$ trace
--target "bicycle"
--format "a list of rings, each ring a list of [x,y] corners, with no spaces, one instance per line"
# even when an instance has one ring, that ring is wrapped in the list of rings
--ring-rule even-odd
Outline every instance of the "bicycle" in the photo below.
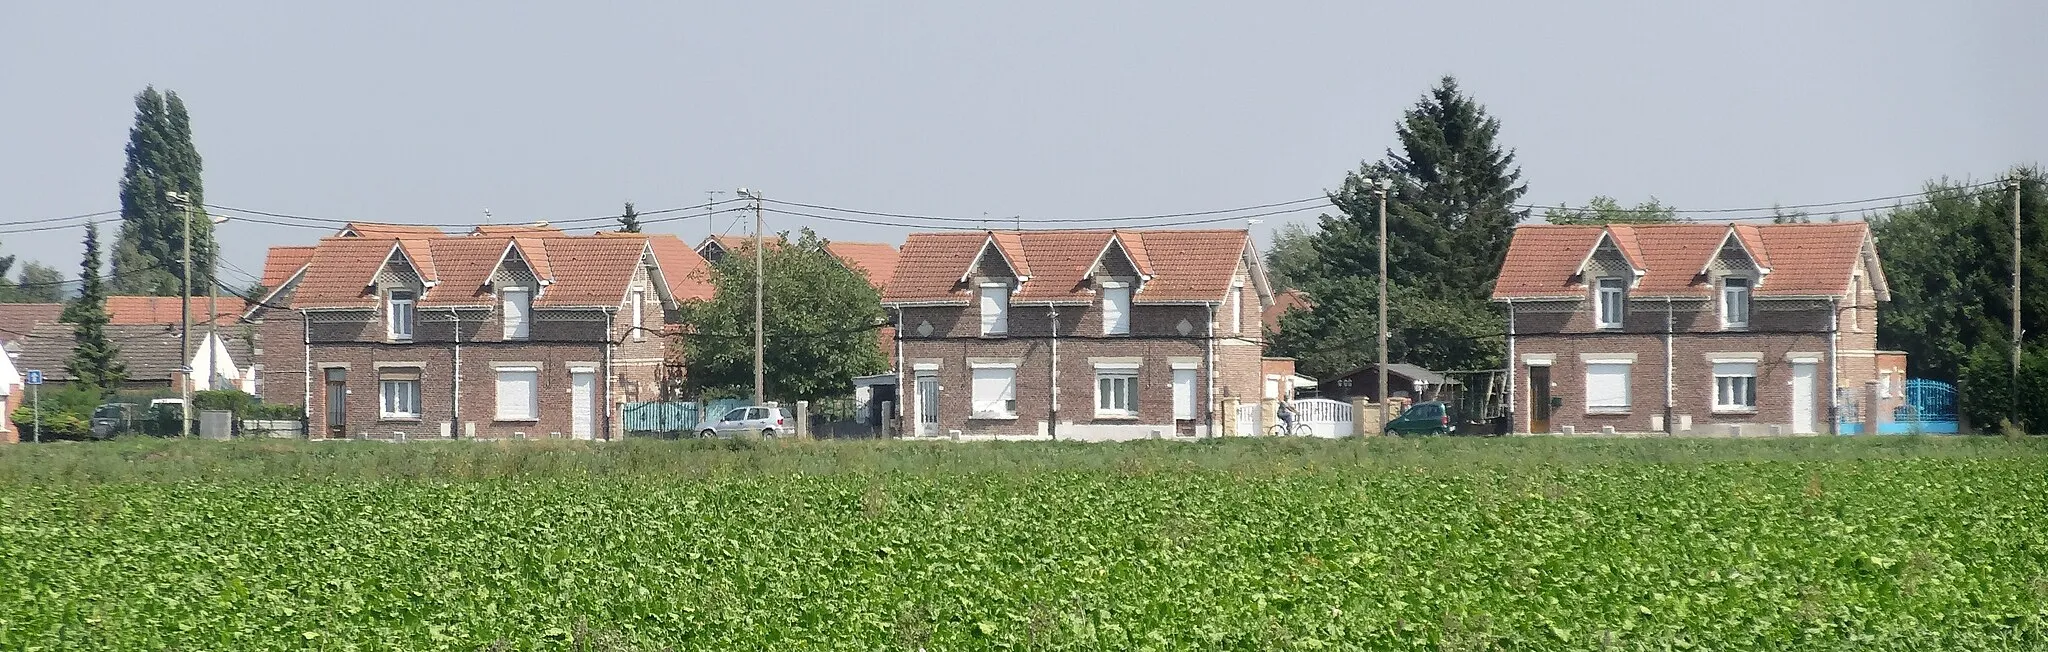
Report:
[[[1295,422],[1290,426],[1285,423],[1277,423],[1270,427],[1268,431],[1268,435],[1277,437],[1292,436],[1303,437],[1312,436],[1313,432],[1308,426],[1300,422]]]

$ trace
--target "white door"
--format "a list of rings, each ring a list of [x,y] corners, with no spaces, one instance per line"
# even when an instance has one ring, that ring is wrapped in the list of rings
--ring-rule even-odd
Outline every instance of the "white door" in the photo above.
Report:
[[[938,420],[937,415],[939,384],[936,375],[919,374],[916,378],[916,394],[913,409],[916,419],[916,436],[936,436],[938,432]]]
[[[1815,384],[1817,363],[1796,362],[1792,366],[1791,396],[1792,404],[1791,417],[1793,434],[1810,434],[1816,432],[1815,422]]]
[[[593,439],[595,434],[595,373],[591,371],[573,371],[571,387],[572,403],[572,436],[577,439]]]

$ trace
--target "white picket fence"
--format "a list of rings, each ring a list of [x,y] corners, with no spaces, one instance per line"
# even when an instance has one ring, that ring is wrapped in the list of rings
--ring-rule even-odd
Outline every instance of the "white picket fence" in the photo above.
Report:
[[[1260,412],[1261,406],[1257,403],[1240,404],[1237,408],[1235,433],[1239,436],[1253,436],[1266,434],[1260,430]]]
[[[1292,403],[1296,416],[1296,422],[1308,428],[1312,436],[1332,438],[1349,436],[1355,433],[1352,406],[1345,402],[1327,399],[1298,399]]]

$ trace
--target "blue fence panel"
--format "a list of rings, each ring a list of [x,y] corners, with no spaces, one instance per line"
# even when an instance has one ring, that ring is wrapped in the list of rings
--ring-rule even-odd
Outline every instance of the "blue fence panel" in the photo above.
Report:
[[[716,419],[733,408],[749,405],[750,401],[742,399],[719,399],[705,402],[644,402],[627,404],[624,411],[624,424],[627,432],[688,434],[693,432],[704,422]]]
[[[1922,379],[1908,379],[1903,389],[1904,402],[1892,411],[1891,417],[1879,425],[1877,434],[1956,434],[1960,432],[1956,409],[1956,391],[1952,385],[1938,381]],[[1862,434],[1863,428],[1860,412],[1855,409],[1855,401],[1845,398],[1839,432],[1843,434]]]

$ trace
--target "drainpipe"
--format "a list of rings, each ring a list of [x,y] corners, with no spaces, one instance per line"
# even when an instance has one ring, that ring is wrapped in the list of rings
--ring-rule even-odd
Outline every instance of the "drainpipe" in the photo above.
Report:
[[[603,350],[603,382],[599,383],[603,388],[606,409],[604,413],[604,440],[612,441],[613,412],[614,408],[612,387],[613,379],[613,342],[610,337],[615,331],[616,309],[606,309],[606,332]],[[573,434],[573,423],[571,429]]]
[[[1050,363],[1049,379],[1050,385],[1049,432],[1052,439],[1057,441],[1057,436],[1059,409],[1059,392],[1058,377],[1059,355],[1059,316],[1056,305],[1048,305],[1051,327]]]
[[[1840,395],[1838,371],[1839,363],[1838,349],[1840,308],[1838,299],[1830,296],[1829,359],[1829,379],[1830,401],[1828,433],[1839,436]]]
[[[303,359],[304,371],[303,375],[304,385],[304,396],[302,405],[308,412],[305,422],[310,423],[311,419],[310,409],[311,405],[311,369],[310,344],[310,316],[303,310],[299,312],[302,324],[302,336],[305,354]],[[308,438],[312,438],[311,428],[306,428],[306,434]]]
[[[1516,388],[1519,382],[1518,377],[1520,366],[1516,357],[1516,317],[1512,298],[1506,298],[1506,304],[1508,316],[1507,327],[1507,381],[1506,393],[1508,409],[1507,414],[1510,431],[1520,431],[1515,427],[1519,424],[1515,415],[1518,407]]]
[[[1666,434],[1671,434],[1677,432],[1673,421],[1675,402],[1674,398],[1675,384],[1673,376],[1675,370],[1673,349],[1675,325],[1672,303],[1672,298],[1667,296],[1665,301],[1666,305],[1666,330],[1664,340],[1665,375],[1664,390],[1664,405],[1663,416]]]
[[[1209,437],[1218,437],[1216,422],[1216,395],[1215,384],[1217,376],[1215,365],[1216,361],[1215,346],[1215,328],[1217,303],[1206,303],[1207,315],[1206,362],[1205,366],[1207,403],[1204,410],[1206,421],[1205,426]],[[1235,418],[1235,415],[1227,415],[1227,418]]]
[[[453,340],[453,356],[450,439],[460,439],[462,428],[460,405],[462,369],[462,343],[460,337],[460,318],[457,309],[450,307],[449,312],[451,317]]]
[[[896,400],[893,407],[896,413],[894,420],[898,422],[897,437],[902,437],[901,428],[902,416],[906,411],[902,409],[909,396],[904,390],[909,389],[914,390],[910,375],[905,373],[908,365],[904,357],[903,333],[905,332],[905,310],[899,307],[896,311],[896,322],[894,335],[896,356],[895,357],[895,370],[898,382]]]

